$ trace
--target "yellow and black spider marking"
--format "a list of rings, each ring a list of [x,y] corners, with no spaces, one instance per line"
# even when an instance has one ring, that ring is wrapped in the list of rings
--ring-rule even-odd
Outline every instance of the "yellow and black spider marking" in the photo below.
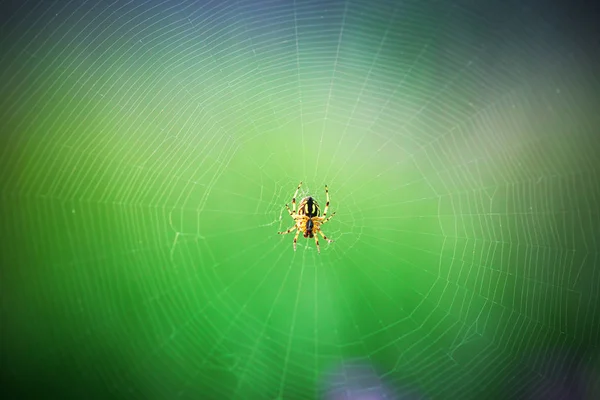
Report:
[[[334,216],[335,212],[328,217],[327,214],[330,202],[327,184],[325,187],[326,199],[326,203],[322,217],[320,208],[317,201],[311,196],[306,197],[301,200],[296,211],[296,197],[302,184],[300,181],[292,200],[292,209],[286,204],[287,211],[294,220],[294,226],[283,232],[277,232],[280,234],[287,234],[297,229],[293,242],[294,252],[296,249],[297,239],[301,231],[305,238],[314,238],[318,252],[320,253],[320,248],[318,238],[319,233],[328,243],[334,241],[327,238],[321,230],[321,226]]]

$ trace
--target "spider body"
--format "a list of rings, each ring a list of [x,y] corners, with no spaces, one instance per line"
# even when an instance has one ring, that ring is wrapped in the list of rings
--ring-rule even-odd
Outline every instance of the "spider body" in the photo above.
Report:
[[[287,234],[295,230],[297,230],[293,243],[294,252],[296,249],[298,236],[302,231],[304,238],[314,238],[318,252],[320,253],[320,248],[318,238],[319,233],[328,243],[333,241],[326,237],[321,230],[321,226],[336,214],[334,212],[330,217],[326,217],[329,206],[329,194],[327,185],[325,186],[326,196],[326,205],[322,216],[318,202],[311,196],[306,197],[301,200],[296,211],[296,197],[303,182],[300,182],[292,200],[292,209],[286,204],[287,211],[294,220],[294,226],[283,232],[277,232],[280,234]]]
[[[314,234],[313,232],[315,224],[313,218],[320,216],[320,208],[317,202],[310,196],[303,199],[300,203],[298,207],[298,215],[307,217],[306,223],[303,232],[304,238],[313,238]]]

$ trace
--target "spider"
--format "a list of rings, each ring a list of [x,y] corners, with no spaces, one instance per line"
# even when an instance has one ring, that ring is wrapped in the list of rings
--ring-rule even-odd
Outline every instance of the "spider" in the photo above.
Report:
[[[328,242],[334,241],[327,238],[321,230],[321,226],[331,219],[335,214],[335,212],[326,218],[330,202],[328,188],[325,184],[326,204],[322,217],[321,215],[320,208],[317,202],[314,198],[309,196],[302,199],[298,206],[298,210],[296,213],[296,197],[302,184],[300,181],[292,200],[292,209],[286,204],[287,211],[294,220],[295,225],[283,232],[278,232],[278,234],[287,234],[297,229],[293,242],[294,252],[296,249],[298,237],[301,231],[306,239],[314,237],[318,253],[320,250],[318,235],[319,234]]]

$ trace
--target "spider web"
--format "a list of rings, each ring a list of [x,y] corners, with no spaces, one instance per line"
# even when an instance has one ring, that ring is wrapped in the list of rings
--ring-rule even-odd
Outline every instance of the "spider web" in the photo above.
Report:
[[[595,396],[593,377],[598,367],[600,270],[598,266],[600,182],[594,138],[599,122],[593,99],[599,79],[590,67],[591,49],[573,39],[555,17],[523,2],[474,4],[431,1],[196,1],[98,2],[96,1],[2,3],[1,103],[3,130],[0,163],[3,229],[2,274],[2,372],[17,393],[154,399],[171,398],[349,399],[454,398]],[[322,229],[334,242],[321,241],[321,255],[313,242],[300,237],[296,253],[292,250],[292,235],[276,235],[294,224],[284,208],[302,179],[301,197],[311,194],[324,206],[324,184],[329,184],[333,217]]]

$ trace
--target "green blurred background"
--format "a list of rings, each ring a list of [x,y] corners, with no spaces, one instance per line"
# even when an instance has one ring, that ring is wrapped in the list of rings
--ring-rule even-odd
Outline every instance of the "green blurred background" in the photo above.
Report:
[[[2,377],[4,390],[11,398],[146,399],[353,399],[391,399],[596,398],[600,334],[599,204],[598,133],[598,74],[593,67],[596,47],[577,8],[530,1],[180,1],[73,1],[2,2],[0,70],[0,193],[1,209]],[[297,252],[292,251],[292,235],[276,235],[293,224],[285,209],[299,181],[304,181],[302,196],[312,195],[324,206],[324,184],[330,185],[332,220],[322,228],[334,243],[322,243],[319,255],[313,242],[300,238]]]

